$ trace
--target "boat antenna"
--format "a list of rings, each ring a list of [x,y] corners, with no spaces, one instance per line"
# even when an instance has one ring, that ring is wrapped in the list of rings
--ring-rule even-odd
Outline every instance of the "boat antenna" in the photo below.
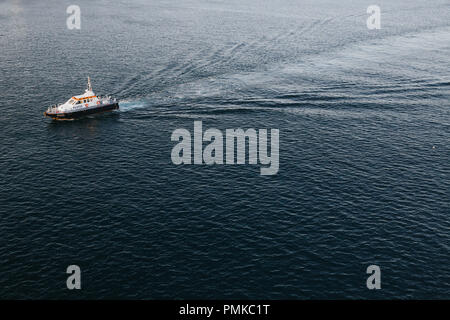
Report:
[[[88,78],[88,91],[92,91],[91,81],[89,75]]]

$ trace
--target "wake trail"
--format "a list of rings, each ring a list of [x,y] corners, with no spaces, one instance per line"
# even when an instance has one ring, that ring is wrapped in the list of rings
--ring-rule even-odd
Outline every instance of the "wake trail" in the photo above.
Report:
[[[119,110],[122,112],[128,112],[133,110],[140,109],[146,107],[147,103],[146,105],[145,101],[139,100],[132,100],[124,99],[126,100],[122,100],[119,102],[120,108]]]

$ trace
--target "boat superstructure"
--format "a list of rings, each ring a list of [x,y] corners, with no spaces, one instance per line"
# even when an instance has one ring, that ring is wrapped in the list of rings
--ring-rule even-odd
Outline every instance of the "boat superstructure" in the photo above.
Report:
[[[108,96],[96,96],[92,89],[90,77],[88,77],[88,86],[84,94],[72,97],[67,101],[65,103],[49,107],[44,113],[44,115],[55,120],[71,120],[88,115],[119,109],[119,105],[117,100]]]

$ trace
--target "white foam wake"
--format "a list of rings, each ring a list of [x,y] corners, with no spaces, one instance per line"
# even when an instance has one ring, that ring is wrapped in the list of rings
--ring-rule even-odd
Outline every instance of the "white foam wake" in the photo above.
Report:
[[[123,112],[125,112],[141,108],[145,107],[145,103],[144,101],[128,100],[120,100],[119,102],[120,110]]]

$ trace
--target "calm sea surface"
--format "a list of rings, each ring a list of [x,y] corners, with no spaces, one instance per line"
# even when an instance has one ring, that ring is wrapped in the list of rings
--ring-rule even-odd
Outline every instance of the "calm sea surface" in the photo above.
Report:
[[[164,298],[287,298],[291,299],[344,298],[450,298],[450,1],[376,1],[381,8],[381,30],[367,30],[367,1],[217,0],[161,1],[80,1],[82,30],[68,30],[66,9],[72,1],[16,1],[0,1],[0,298],[112,298],[141,299]],[[194,120],[203,120],[203,128],[271,128],[280,129],[280,170],[276,176],[260,176],[260,165],[175,165],[171,163],[172,132],[179,127],[193,131]],[[83,93],[89,74],[96,94],[111,94],[120,99],[120,112],[74,121],[54,123],[41,114],[49,105],[66,101],[70,96]],[[66,268],[73,263],[82,269],[82,291],[66,290]],[[366,267],[372,264],[381,266],[382,290],[366,289]]]

